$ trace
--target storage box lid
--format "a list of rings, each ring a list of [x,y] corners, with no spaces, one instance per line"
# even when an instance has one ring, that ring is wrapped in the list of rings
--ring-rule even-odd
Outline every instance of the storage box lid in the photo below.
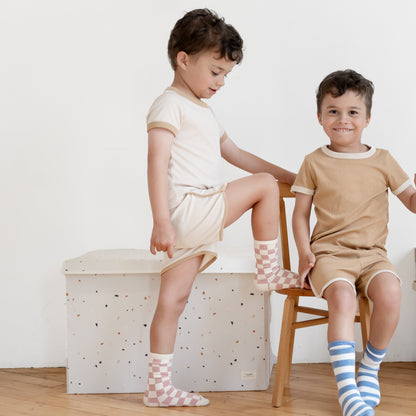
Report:
[[[111,249],[107,250],[98,250],[89,252],[79,257],[67,260],[63,264],[63,274],[85,275],[98,274],[124,274],[147,273],[159,273],[161,269],[161,265],[163,258],[161,254],[154,256],[146,250],[130,249]]]
[[[124,274],[160,273],[162,266],[163,254],[152,255],[148,250],[132,249],[111,249],[109,250],[98,250],[87,253],[79,257],[67,260],[63,264],[62,272],[66,275]],[[240,250],[220,250],[218,259],[202,273],[254,273],[255,267],[254,253],[249,254]]]

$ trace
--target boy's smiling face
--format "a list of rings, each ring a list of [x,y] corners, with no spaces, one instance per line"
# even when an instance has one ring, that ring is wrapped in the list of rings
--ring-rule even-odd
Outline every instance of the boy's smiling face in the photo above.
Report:
[[[361,136],[364,129],[369,123],[371,117],[367,113],[364,97],[351,90],[347,90],[344,94],[338,97],[334,97],[329,93],[323,99],[320,111],[318,114],[318,119],[324,130],[330,139],[331,143],[329,147],[332,151],[347,153],[358,153],[368,150],[361,142]]]
[[[231,71],[234,67],[236,63],[224,58],[219,58],[218,54],[214,51],[208,50],[196,55],[188,55],[184,52],[179,52],[177,59],[178,64],[178,68],[175,75],[175,81],[173,85],[199,99],[210,99],[225,83],[225,78]]]

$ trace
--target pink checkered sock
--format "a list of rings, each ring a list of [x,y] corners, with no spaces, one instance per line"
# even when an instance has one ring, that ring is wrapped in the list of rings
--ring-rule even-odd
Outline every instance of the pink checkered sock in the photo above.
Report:
[[[173,354],[160,354],[150,353],[149,358],[149,365],[148,384],[143,399],[144,405],[151,407],[187,406],[205,406],[209,404],[209,401],[200,395],[186,392],[173,387],[171,380],[171,371],[173,356]]]
[[[277,240],[265,241],[260,241],[254,240],[254,245],[256,262],[257,276],[256,274],[255,285],[259,291],[264,291],[277,290],[287,288],[300,288],[299,275],[293,272],[281,268],[278,259],[278,240]]]

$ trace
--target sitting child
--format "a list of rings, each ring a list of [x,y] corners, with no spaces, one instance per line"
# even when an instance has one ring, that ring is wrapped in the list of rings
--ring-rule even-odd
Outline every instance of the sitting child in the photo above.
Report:
[[[331,73],[322,81],[317,92],[318,119],[331,142],[306,156],[292,189],[297,194],[293,218],[294,235],[299,254],[299,273],[302,287],[307,284],[304,279],[309,275],[309,283],[315,295],[327,299],[329,312],[328,333],[329,352],[338,387],[338,398],[344,416],[371,416],[380,401],[378,370],[399,319],[401,292],[401,282],[386,254],[385,244],[387,235],[388,209],[388,187],[411,212],[416,213],[416,192],[410,179],[388,152],[362,143],[361,138],[364,129],[370,122],[373,90],[373,84],[355,71],[347,70]],[[353,327],[356,310],[356,293],[370,297],[373,303],[369,340],[355,380],[355,348]],[[317,222],[311,237],[309,223],[312,204],[314,204]]]

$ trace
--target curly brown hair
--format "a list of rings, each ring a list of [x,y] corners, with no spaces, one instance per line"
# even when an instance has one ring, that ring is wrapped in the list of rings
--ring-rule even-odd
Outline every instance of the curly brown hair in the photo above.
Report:
[[[348,69],[346,70],[341,70],[333,72],[325,77],[319,85],[316,95],[318,113],[321,113],[321,106],[325,95],[330,94],[334,97],[342,96],[347,90],[351,90],[364,97],[367,113],[367,115],[371,115],[372,99],[374,91],[374,87],[373,83],[365,78],[354,70]]]
[[[187,13],[180,19],[176,23],[171,32],[168,44],[168,55],[172,67],[175,71],[177,67],[176,59],[178,52],[183,51],[190,55],[194,55],[206,50],[214,50],[219,53],[220,57],[240,63],[243,57],[243,41],[240,35],[232,25],[226,24],[224,18],[220,18],[216,13],[208,9],[196,9]]]

